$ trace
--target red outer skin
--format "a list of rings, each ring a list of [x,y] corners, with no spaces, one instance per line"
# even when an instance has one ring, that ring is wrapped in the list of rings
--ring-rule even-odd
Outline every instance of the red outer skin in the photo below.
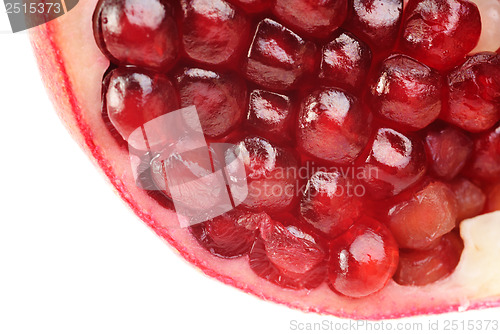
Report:
[[[305,311],[333,315],[344,318],[377,320],[382,319],[398,318],[423,314],[434,314],[467,309],[478,309],[496,306],[500,306],[500,301],[490,298],[479,301],[471,301],[466,307],[457,301],[446,304],[447,299],[455,297],[453,293],[446,291],[440,296],[433,292],[440,291],[450,285],[443,284],[427,291],[398,286],[393,281],[380,292],[364,299],[348,299],[332,295],[328,305],[317,296],[331,292],[325,284],[316,291],[285,291],[259,278],[248,275],[249,269],[244,266],[247,260],[243,258],[232,263],[210,257],[198,246],[197,249],[194,239],[186,236],[188,232],[167,228],[168,220],[164,224],[146,209],[138,203],[135,196],[141,196],[137,189],[130,188],[116,172],[112,161],[103,152],[109,148],[99,146],[96,142],[99,137],[93,135],[97,129],[91,128],[87,120],[89,111],[85,109],[85,102],[78,99],[77,83],[71,76],[70,70],[65,62],[65,49],[60,45],[58,40],[71,26],[70,20],[80,19],[78,15],[88,15],[88,30],[91,26],[88,7],[95,5],[95,0],[81,0],[74,10],[60,18],[31,30],[31,40],[43,79],[59,116],[74,138],[92,160],[104,173],[118,193],[134,212],[141,219],[172,246],[189,262],[201,269],[204,273],[225,283],[258,297]],[[221,270],[231,271],[234,266],[246,274],[245,281],[238,280],[213,269],[216,264],[220,264]],[[174,214],[165,210],[161,214],[164,222],[166,217],[174,219]],[[406,304],[409,300],[420,300],[415,304]],[[182,243],[173,235],[183,238]],[[160,210],[153,206],[154,213]],[[190,245],[191,249],[183,243]],[[313,299],[318,305],[312,303]]]

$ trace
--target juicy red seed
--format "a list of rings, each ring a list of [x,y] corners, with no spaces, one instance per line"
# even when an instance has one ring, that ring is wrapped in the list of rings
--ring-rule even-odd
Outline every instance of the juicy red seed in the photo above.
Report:
[[[336,237],[347,230],[361,214],[362,206],[362,202],[360,198],[356,196],[355,184],[353,180],[339,172],[315,172],[308,182],[300,204],[300,212],[303,219],[317,229],[331,237]]]
[[[406,52],[422,62],[439,70],[449,69],[461,62],[465,57],[478,43],[481,32],[481,20],[479,10],[475,4],[466,0],[410,0],[405,9],[405,15],[401,45]]]
[[[475,140],[475,147],[469,174],[473,178],[488,182],[500,180],[500,124],[493,129],[483,134]]]
[[[352,226],[349,230],[331,242],[329,269],[329,278],[331,286],[334,290],[346,296],[356,298],[364,297],[372,294],[382,289],[393,275],[398,265],[398,247],[395,240],[385,226],[377,221],[367,218],[363,218]]]
[[[179,97],[173,85],[164,75],[134,68],[117,68],[109,73],[105,80],[107,84],[104,107],[110,121],[114,127],[124,140],[128,140],[128,144],[136,149],[146,151],[150,149],[155,149],[165,144],[166,135],[161,132],[165,129],[158,129],[158,131],[148,131],[148,137],[139,136],[142,140],[136,137],[129,138],[134,131],[140,129],[148,122],[169,112],[179,108]]]
[[[311,37],[321,38],[325,38],[337,29],[344,21],[347,15],[347,0],[325,0],[321,1],[299,0],[276,0],[273,10],[277,17],[283,21],[286,25],[290,26],[298,32],[305,34]]]
[[[227,0],[239,6],[249,13],[256,13],[265,11],[270,8],[272,2],[268,0]]]
[[[487,130],[496,124],[500,119],[500,55],[493,53],[486,52],[474,55],[468,58],[466,62],[452,71],[448,76],[449,98],[448,103],[448,107],[444,116],[447,121],[471,132],[478,132]]]
[[[179,47],[179,38],[173,12],[173,7],[168,0],[152,0],[147,2],[106,0],[101,0],[97,5],[94,15],[94,30],[96,41],[102,52],[117,63],[123,65],[134,65],[164,70],[172,67],[177,59]]]
[[[451,231],[456,226],[457,214],[457,202],[454,194],[450,188],[442,182],[437,181],[433,181],[426,184],[414,193],[410,199],[395,203],[388,213],[388,219],[387,223],[391,231],[401,248],[420,249],[425,249],[434,246],[441,236]]]
[[[265,19],[259,23],[244,66],[247,78],[252,81],[262,86],[271,90],[287,90],[296,87],[304,76],[313,72],[316,62],[316,48],[314,43],[307,42],[290,30],[278,23],[269,19]]]
[[[456,177],[464,167],[473,150],[473,141],[465,133],[458,129],[450,126],[440,126],[429,129],[426,133],[425,138],[426,149],[430,160],[430,168],[435,175],[444,179],[450,180]]]
[[[194,60],[203,63],[216,65],[226,63],[238,55],[245,51],[244,46],[250,38],[250,25],[248,19],[239,9],[223,0],[181,0],[181,5],[183,10],[182,27],[184,50],[189,57]]]
[[[359,40],[352,34],[345,32],[341,32],[330,42],[323,47],[320,71],[320,78],[330,85],[341,88],[354,93],[360,89],[366,77],[371,65],[372,55],[369,47],[363,42]]]
[[[298,117],[297,134],[298,148],[307,154],[326,161],[338,164],[350,164],[356,159],[364,148],[368,141],[371,130],[371,118],[362,107],[356,98],[345,92],[335,88],[323,88],[312,93],[303,100]]]
[[[248,220],[256,220],[260,222],[268,219],[267,215],[262,215],[247,213],[239,210],[235,210],[217,217],[213,219],[190,227],[191,232],[200,244],[214,255],[225,258],[232,258],[241,256],[247,254],[251,248],[255,240],[258,231],[254,225],[245,225]]]
[[[374,50],[387,51],[391,50],[397,39],[402,19],[403,5],[403,0],[354,0],[349,2],[351,13],[346,22],[345,27],[351,32],[368,43]]]
[[[449,276],[455,269],[460,259],[463,248],[463,244],[458,234],[453,232],[443,236],[437,246],[428,250],[402,250],[399,255],[399,266],[394,276],[394,280],[401,285],[421,286],[429,284]]]
[[[457,215],[457,222],[460,222],[465,219],[472,218],[480,214],[484,211],[486,200],[486,196],[482,190],[477,186],[465,178],[461,178],[456,180],[450,184],[450,187],[454,193],[457,201],[457,206],[458,210]]]
[[[427,170],[427,160],[423,145],[419,139],[406,136],[390,128],[382,128],[377,131],[368,156],[364,165],[364,176],[360,179],[365,185],[367,190],[373,198],[377,199],[386,198],[397,195],[422,179]]]
[[[261,237],[257,238],[255,243],[250,252],[250,266],[257,275],[273,283],[283,287],[295,289],[311,289],[316,287],[322,283],[325,279],[326,273],[326,267],[325,262],[327,252],[322,247],[320,241],[312,235],[306,232],[294,225],[285,226],[275,220],[270,220],[260,226]]]
[[[275,93],[263,90],[255,90],[250,94],[250,98],[246,124],[254,131],[258,134],[265,136],[271,139],[275,142],[283,142],[290,141],[290,127],[293,120],[292,103],[288,96]]]
[[[498,184],[491,189],[490,189],[488,193],[487,208],[486,207],[487,212],[492,212],[500,210],[500,184]]]
[[[414,130],[423,128],[427,126],[437,119],[441,111],[441,78],[438,73],[421,63],[405,55],[395,55],[384,60],[369,90],[368,101],[372,109],[380,115],[397,124],[398,127],[406,128]]]
[[[181,102],[181,107],[196,106],[203,130],[205,135],[212,137],[217,137],[225,135],[241,121],[246,110],[247,92],[247,88],[245,82],[233,72],[221,73],[195,68],[186,68],[181,73],[176,76],[176,84],[180,94]]]
[[[296,196],[296,182],[295,177],[297,166],[297,161],[291,152],[286,149],[273,145],[266,139],[259,137],[249,137],[238,143],[235,149],[240,155],[243,161],[246,172],[248,188],[248,195],[243,204],[246,208],[254,210],[281,211],[289,208]]]

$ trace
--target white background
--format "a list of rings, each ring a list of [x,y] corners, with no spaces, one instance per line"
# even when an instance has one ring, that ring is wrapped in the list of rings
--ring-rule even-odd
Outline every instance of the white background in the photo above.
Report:
[[[349,325],[348,321],[330,317],[306,314],[257,299],[207,277],[181,259],[174,251],[144,225],[122,202],[70,137],[56,115],[42,85],[26,33],[9,34],[6,18],[3,12],[0,23],[0,43],[2,51],[0,65],[0,313],[0,334],[29,333],[71,334],[84,333],[100,334],[129,333],[151,334],[162,333],[298,333],[290,328],[290,321],[309,322],[331,321],[338,325]],[[393,321],[369,324],[380,326],[421,323],[425,333],[429,322],[439,321],[442,329],[446,320],[500,320],[500,309],[494,309]],[[394,333],[418,333],[423,331],[401,330]],[[314,332],[336,332],[332,330]]]

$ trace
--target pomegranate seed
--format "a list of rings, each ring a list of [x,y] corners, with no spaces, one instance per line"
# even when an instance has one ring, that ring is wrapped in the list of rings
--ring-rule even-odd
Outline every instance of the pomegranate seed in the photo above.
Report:
[[[360,179],[365,185],[367,190],[373,198],[380,199],[397,195],[422,179],[427,170],[427,161],[425,152],[421,141],[415,138],[406,136],[390,128],[379,129],[371,146],[371,150],[364,166],[364,176]]]
[[[490,131],[483,134],[475,140],[474,154],[472,160],[471,167],[469,172],[471,177],[488,182],[500,180],[500,124]]]
[[[366,41],[374,50],[387,51],[391,50],[396,42],[401,24],[403,8],[403,0],[354,0],[349,2],[350,6],[350,15],[347,20],[345,26],[352,33]]]
[[[256,221],[260,223],[270,218],[264,214],[256,214],[248,213],[238,210],[234,210],[206,222],[190,226],[190,231],[201,245],[213,254],[220,257],[227,258],[232,258],[241,256],[247,254],[251,248],[255,240],[257,233]],[[253,222],[247,225],[248,220]]]
[[[248,195],[243,204],[247,208],[255,210],[280,211],[287,209],[292,203],[296,196],[296,179],[297,162],[292,153],[286,149],[275,146],[265,139],[260,137],[249,137],[238,143],[235,149],[241,156],[244,162],[247,177],[248,191]]]
[[[228,0],[228,1],[240,6],[242,8],[247,12],[250,13],[256,13],[265,11],[270,8],[271,4],[272,4],[271,1],[267,0]]]
[[[300,206],[300,211],[303,219],[317,229],[331,237],[335,237],[346,231],[361,214],[362,206],[361,199],[356,196],[356,191],[354,181],[348,177],[344,177],[340,172],[315,172],[308,182]]]
[[[344,21],[347,15],[347,0],[326,0],[320,1],[298,0],[276,0],[273,10],[277,17],[282,20],[285,24],[290,26],[294,29],[311,37],[321,38],[325,38],[338,28]]]
[[[270,90],[284,90],[295,88],[301,79],[307,74],[312,74],[316,63],[316,48],[314,43],[307,42],[290,30],[275,21],[269,19],[265,19],[259,23],[251,46],[248,55],[245,66],[246,75],[248,79]]]
[[[273,219],[261,224],[261,237],[257,239],[253,247],[250,252],[250,266],[257,275],[273,283],[283,287],[295,289],[311,289],[317,287],[325,280],[326,274],[326,266],[324,262],[327,254],[318,238],[306,232],[297,225],[299,224],[285,226]]]
[[[168,0],[132,1],[101,0],[97,5],[94,15],[94,32],[98,46],[105,55],[116,63],[122,65],[134,65],[164,70],[171,68],[175,64],[179,48],[179,38],[171,4]]]
[[[465,63],[452,71],[448,76],[449,96],[448,107],[444,116],[447,121],[471,132],[479,132],[487,130],[494,126],[500,119],[500,55],[493,53],[482,53],[469,57]]]
[[[323,47],[320,71],[320,78],[324,80],[327,84],[353,92],[359,91],[366,77],[371,65],[371,61],[372,57],[370,49],[365,43],[355,38],[352,34],[345,32],[341,32],[330,42]]]
[[[109,119],[111,123],[124,140],[129,140],[129,145],[139,150],[146,151],[150,149],[156,149],[165,144],[166,136],[163,132],[166,130],[162,128],[155,131],[152,129],[148,129],[149,135],[146,141],[142,140],[140,141],[129,139],[129,136],[137,129],[142,127],[145,123],[174,110],[179,109],[179,97],[173,85],[164,75],[134,68],[117,68],[109,73],[105,80],[107,84],[104,107]]]
[[[297,135],[298,147],[304,152],[320,159],[338,164],[350,164],[357,158],[367,143],[371,130],[371,117],[365,112],[356,98],[345,92],[334,88],[326,88],[316,91],[306,97],[302,103],[298,118]]]
[[[221,73],[195,68],[186,68],[181,73],[176,76],[176,82],[180,95],[182,107],[187,107],[192,105],[196,106],[204,133],[206,135],[210,137],[217,137],[225,135],[241,121],[246,110],[247,90],[245,82],[238,76],[231,72]]]
[[[370,88],[368,96],[368,101],[374,111],[396,124],[404,129],[408,128],[414,130],[423,128],[427,126],[437,119],[441,111],[441,78],[439,74],[423,64],[405,55],[393,55],[385,60],[378,71]]]
[[[422,286],[429,284],[449,276],[455,269],[460,259],[463,248],[463,244],[458,234],[453,232],[443,236],[437,246],[428,250],[402,250],[399,255],[399,265],[393,280],[402,285]]]
[[[398,243],[401,248],[420,249],[426,249],[435,245],[437,240],[443,235],[449,232],[456,226],[457,214],[457,202],[454,194],[448,186],[441,182],[437,181],[433,181],[426,184],[413,194],[410,199],[397,203],[388,211],[388,225]]]
[[[458,206],[457,218],[457,222],[461,222],[462,220],[472,218],[482,213],[484,209],[486,201],[486,196],[482,190],[477,186],[468,180],[464,178],[460,178],[450,184],[450,187],[455,194]]]
[[[282,143],[290,140],[289,129],[293,120],[292,105],[290,97],[263,90],[254,90],[250,95],[250,99],[246,124],[250,126],[256,133],[267,137],[276,142]]]
[[[450,180],[456,177],[464,167],[473,150],[473,141],[464,133],[458,129],[450,126],[440,126],[427,130],[425,137],[426,150],[430,158],[430,168],[435,175],[444,179]]]
[[[230,4],[223,0],[181,0],[183,12],[182,24],[183,42],[185,52],[193,60],[203,63],[217,65],[226,63],[238,55],[245,51],[244,46],[250,37],[250,25],[248,20],[244,14],[239,11],[234,5]]]
[[[401,45],[406,52],[427,65],[439,70],[450,69],[462,61],[465,57],[478,43],[481,32],[481,20],[479,11],[475,3],[465,0],[410,0],[405,9],[405,15]]]
[[[397,267],[398,261],[398,247],[395,240],[385,226],[377,221],[368,218],[364,218],[354,224],[351,228],[331,242],[329,269],[329,278],[332,288],[336,291],[346,296],[356,298],[364,297],[372,294],[382,289],[393,275]]]

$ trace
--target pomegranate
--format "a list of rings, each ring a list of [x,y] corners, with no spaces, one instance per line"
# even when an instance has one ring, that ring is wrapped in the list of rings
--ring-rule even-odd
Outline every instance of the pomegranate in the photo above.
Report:
[[[360,319],[381,319],[500,305],[500,270],[495,264],[498,251],[500,195],[500,32],[500,2],[496,0],[362,0],[294,1],[230,0],[84,0],[68,14],[30,31],[40,69],[60,116],[73,135],[136,214],[189,261],[209,275],[249,293],[302,310]]]

